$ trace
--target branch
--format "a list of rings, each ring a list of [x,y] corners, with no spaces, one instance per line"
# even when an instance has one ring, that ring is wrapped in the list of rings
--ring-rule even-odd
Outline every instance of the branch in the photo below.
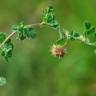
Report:
[[[16,33],[16,31],[12,32],[0,45],[0,49],[12,36],[14,36]],[[26,27],[30,26],[34,27],[43,25],[44,23],[42,21],[41,23],[31,24],[26,26]]]
[[[0,48],[12,37],[12,36],[16,34],[16,32],[13,32],[1,43]]]

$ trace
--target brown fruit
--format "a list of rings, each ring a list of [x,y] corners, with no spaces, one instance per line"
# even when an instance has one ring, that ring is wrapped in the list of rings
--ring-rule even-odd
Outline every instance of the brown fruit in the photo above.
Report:
[[[60,45],[53,45],[51,49],[52,56],[53,55],[57,57],[61,57],[60,58],[64,56],[65,52],[65,49]]]

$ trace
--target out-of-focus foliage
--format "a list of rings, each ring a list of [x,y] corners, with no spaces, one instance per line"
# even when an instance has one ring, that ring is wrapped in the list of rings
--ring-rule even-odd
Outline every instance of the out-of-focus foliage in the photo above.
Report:
[[[0,87],[5,86],[7,82],[6,79],[7,78],[1,77],[0,78]]]
[[[4,32],[0,32],[0,43],[1,43],[5,40],[6,36]]]
[[[15,42],[15,38],[11,39],[13,40],[15,44],[14,55],[8,65],[1,57],[0,62],[0,76],[3,76],[7,78],[7,83],[4,87],[0,87],[0,96],[95,96],[96,94],[96,75],[95,77],[96,71],[96,55],[93,54],[93,49],[78,42],[72,41],[74,42],[68,42],[70,43],[68,46],[67,53],[63,59],[57,59],[50,55],[50,50],[49,50],[55,39],[57,38],[58,34],[57,32],[53,30],[46,26],[47,27],[41,28],[37,28],[38,34],[37,39],[31,40],[32,39],[19,42]],[[81,32],[85,31],[82,29],[82,24],[84,20],[88,20],[92,22],[92,24],[96,25],[96,11],[95,13],[96,5],[95,7],[96,1],[94,0],[82,0],[84,1],[78,0],[55,0],[51,1],[41,0],[1,0],[0,5],[0,31],[4,32],[2,31],[8,32],[10,27],[10,26],[23,20],[27,23],[35,23],[39,21],[42,14],[42,11],[50,2],[52,6],[53,5],[56,11],[56,17],[60,23],[62,27],[64,27],[71,31],[73,31],[70,29],[75,29],[76,31],[81,30],[80,32]],[[95,37],[89,37],[93,40],[94,40]],[[19,45],[19,50],[18,48]]]

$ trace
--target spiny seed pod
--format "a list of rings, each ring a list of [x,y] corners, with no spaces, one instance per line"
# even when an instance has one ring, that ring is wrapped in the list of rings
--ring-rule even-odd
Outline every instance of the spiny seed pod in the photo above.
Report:
[[[66,50],[62,47],[64,46],[58,45],[53,45],[51,49],[51,51],[52,55],[53,55],[60,58],[63,57],[66,52]]]

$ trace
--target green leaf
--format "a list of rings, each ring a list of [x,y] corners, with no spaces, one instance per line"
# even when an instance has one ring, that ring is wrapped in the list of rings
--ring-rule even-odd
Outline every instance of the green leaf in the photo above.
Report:
[[[50,6],[44,10],[43,17],[43,22],[48,23],[52,21],[53,19],[54,21],[54,10],[52,6]]]
[[[31,25],[24,25],[24,23],[22,21],[21,23],[16,26],[17,25],[13,26],[13,30],[17,32],[17,39],[19,40],[23,40],[27,38],[35,38],[37,34],[34,29]]]
[[[5,43],[5,44],[2,50],[1,55],[5,57],[4,58],[6,59],[7,62],[9,58],[12,57],[13,45],[11,42],[9,43]]]
[[[87,20],[84,24],[86,29],[87,30],[91,28],[91,23],[88,21]]]
[[[7,82],[6,78],[4,77],[0,77],[0,86],[4,86]]]
[[[0,32],[0,43],[1,43],[5,40],[6,36],[6,34],[2,32]]]
[[[95,27],[91,27],[87,32],[87,34],[95,33],[96,28]]]
[[[26,39],[25,28],[24,27],[24,23],[22,22],[18,25],[17,26],[17,30],[18,38],[19,40],[23,40]]]
[[[25,29],[26,32],[26,36],[29,38],[34,38],[38,35],[37,34],[33,27],[31,26],[25,26],[26,31]]]
[[[70,34],[70,38],[71,40],[75,40],[81,35],[77,32],[72,31]]]
[[[43,22],[48,25],[52,27],[56,28],[60,25],[59,24],[55,17],[55,13],[53,8],[54,7],[50,6],[46,9],[45,9],[43,14],[42,21]]]
[[[85,33],[84,31],[85,37],[87,35],[94,34],[96,30],[96,26],[95,28],[91,23],[87,21],[88,22],[83,23],[85,24]]]
[[[57,20],[53,20],[52,23],[51,21],[49,25],[52,27],[56,28],[60,25],[59,24]]]
[[[63,45],[66,40],[63,38],[61,38],[57,40],[56,43],[57,44]]]

